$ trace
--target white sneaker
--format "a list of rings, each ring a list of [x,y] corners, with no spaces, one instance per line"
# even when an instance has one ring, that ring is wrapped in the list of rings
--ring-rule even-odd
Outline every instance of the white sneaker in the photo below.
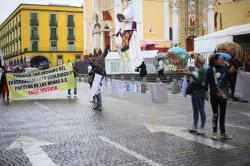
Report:
[[[77,96],[77,94],[74,94],[75,99]]]
[[[194,126],[190,129],[189,128],[189,132],[197,132],[198,130],[198,128]]]
[[[203,128],[201,128],[196,132],[199,134],[205,134],[206,132],[207,131]]]

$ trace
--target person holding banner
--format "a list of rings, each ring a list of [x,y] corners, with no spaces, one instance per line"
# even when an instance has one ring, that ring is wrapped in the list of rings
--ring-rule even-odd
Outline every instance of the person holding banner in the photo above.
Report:
[[[75,82],[74,93],[74,97],[77,97],[77,80],[78,70],[76,68],[75,63],[71,64],[73,65],[73,70]],[[71,89],[68,89],[68,97],[71,97]]]
[[[230,139],[233,137],[230,135],[226,134],[225,127],[225,118],[226,114],[227,100],[226,91],[228,91],[227,83],[228,79],[228,71],[224,64],[225,59],[222,55],[218,54],[215,54],[210,61],[209,68],[207,72],[205,84],[205,88],[207,95],[208,93],[208,89],[210,89],[210,102],[212,107],[213,113],[213,133],[211,139],[217,140],[218,139],[217,134],[217,129],[218,119],[219,117],[221,136],[220,134],[221,139]]]
[[[98,91],[97,91],[95,96],[94,97],[96,100],[96,106],[94,108],[95,110],[102,111],[102,98],[101,93],[102,79],[103,79],[105,75],[105,71],[101,66],[99,62],[99,59],[97,58],[93,58],[92,63],[92,68],[90,72],[89,73],[90,76],[92,76],[92,79],[89,79],[89,82],[91,87],[93,86],[94,78],[95,78],[95,74],[99,74],[98,75],[102,76],[102,78],[100,82],[98,83],[99,85]]]
[[[205,124],[206,120],[205,105],[205,93],[204,86],[206,74],[207,71],[203,66],[205,62],[204,58],[199,54],[196,56],[195,57],[195,67],[197,68],[191,71],[190,70],[185,74],[190,77],[192,78],[190,80],[191,82],[189,86],[193,87],[191,89],[192,98],[193,114],[193,126],[190,130],[190,132],[196,132],[199,134],[205,134]],[[201,124],[199,130],[198,127],[199,114],[200,114],[201,120]]]
[[[7,83],[7,77],[6,79],[7,70],[8,69],[4,68],[4,72],[2,73],[1,80],[2,84],[3,96],[3,102],[9,104],[10,100],[9,97],[9,91]],[[5,100],[6,97],[6,102]]]

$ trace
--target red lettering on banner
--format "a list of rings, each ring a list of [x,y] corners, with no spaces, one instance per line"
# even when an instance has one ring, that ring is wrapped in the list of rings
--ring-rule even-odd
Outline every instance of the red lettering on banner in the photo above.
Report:
[[[40,89],[36,89],[34,90],[28,91],[28,94],[31,95],[42,93],[55,91],[59,89],[58,88],[57,86],[52,86],[54,87],[49,87]]]

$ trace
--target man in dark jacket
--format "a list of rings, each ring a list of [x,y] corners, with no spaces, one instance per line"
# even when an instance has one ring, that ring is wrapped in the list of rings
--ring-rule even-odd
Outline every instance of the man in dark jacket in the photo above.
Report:
[[[94,58],[92,62],[93,62],[91,71],[89,72],[89,76],[90,76],[93,78],[89,80],[89,82],[92,88],[92,85],[94,81],[95,74],[99,74],[99,75],[103,76],[102,80],[104,78],[105,74],[105,70],[103,69],[99,63],[99,59],[98,58]],[[99,89],[96,95],[94,96],[96,100],[96,107],[95,105],[94,109],[100,111],[102,110],[102,101],[101,90],[99,87]],[[102,84],[100,81],[100,86],[101,88]]]
[[[146,74],[147,76],[147,71],[146,66],[144,61],[142,61],[142,64],[138,67],[136,68],[139,69],[140,69],[140,73],[139,74],[141,78],[145,77]]]

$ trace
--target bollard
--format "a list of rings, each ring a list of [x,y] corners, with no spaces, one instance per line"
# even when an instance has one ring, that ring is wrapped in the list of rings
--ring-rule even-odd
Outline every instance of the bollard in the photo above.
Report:
[[[79,82],[82,82],[82,75],[79,75]]]
[[[121,75],[120,78],[121,81],[124,81],[124,75]]]
[[[160,78],[156,78],[156,83],[160,83],[161,82]]]
[[[134,82],[135,80],[134,76],[131,76],[131,82]]]

